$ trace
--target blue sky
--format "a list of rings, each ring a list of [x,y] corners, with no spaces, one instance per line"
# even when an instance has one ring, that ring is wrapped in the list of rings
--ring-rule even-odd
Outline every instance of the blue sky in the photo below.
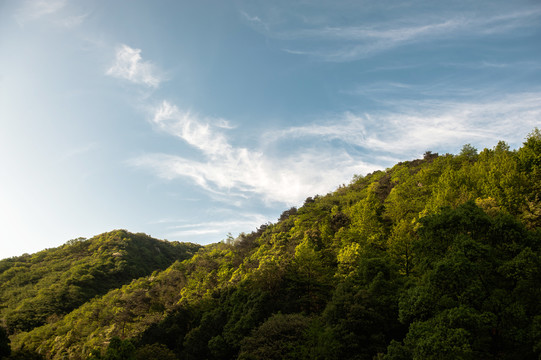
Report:
[[[466,142],[480,149],[504,140],[517,149],[531,130],[541,124],[541,5],[538,1],[186,1],[0,0],[0,258],[35,252],[80,236],[89,237],[118,227],[164,239],[208,243],[254,230],[261,224],[275,221],[284,209],[301,205],[306,197],[326,193],[351,180],[354,175],[384,169],[399,161],[421,157],[425,151],[457,153]]]

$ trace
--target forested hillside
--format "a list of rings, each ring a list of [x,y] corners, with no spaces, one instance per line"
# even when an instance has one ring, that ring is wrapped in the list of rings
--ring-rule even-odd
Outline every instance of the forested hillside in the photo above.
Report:
[[[121,230],[100,235],[88,240],[82,238],[69,241],[61,247],[44,250],[35,254],[0,260],[0,316],[11,333],[31,330],[46,323],[55,322],[63,316],[97,295],[104,295],[108,290],[120,287],[135,278],[151,274],[154,270],[165,269],[175,261],[189,258],[200,246],[192,244],[183,244],[176,242],[167,242],[154,239],[144,234],[132,234]]]
[[[534,129],[520,149],[512,150],[503,142],[480,152],[466,144],[459,155],[425,153],[425,158],[401,163],[389,169],[362,176],[324,196],[308,197],[302,207],[288,209],[275,224],[265,224],[255,231],[200,248],[192,257],[176,261],[163,271],[167,259],[188,255],[196,246],[162,244],[159,252],[155,241],[139,244],[141,256],[133,266],[124,249],[110,247],[101,261],[107,263],[95,274],[75,261],[92,264],[100,241],[77,241],[62,247],[0,262],[2,317],[11,341],[12,358],[81,359],[483,359],[540,359],[541,347],[541,132]],[[63,268],[53,261],[53,254],[68,263]],[[22,320],[31,308],[35,313],[32,322]],[[69,251],[77,245],[82,251]]]

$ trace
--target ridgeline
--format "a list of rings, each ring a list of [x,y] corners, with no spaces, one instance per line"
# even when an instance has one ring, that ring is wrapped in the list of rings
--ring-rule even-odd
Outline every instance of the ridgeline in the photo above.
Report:
[[[519,150],[512,150],[503,142],[480,152],[466,144],[459,155],[425,153],[424,158],[400,163],[387,170],[355,177],[351,183],[325,195],[306,199],[303,207],[287,209],[275,223],[262,225],[258,230],[206,246],[163,241],[119,230],[88,239],[73,240],[60,247],[0,261],[0,314],[5,331],[0,328],[0,357],[11,359],[328,359],[539,359],[541,355],[541,132],[535,128]]]

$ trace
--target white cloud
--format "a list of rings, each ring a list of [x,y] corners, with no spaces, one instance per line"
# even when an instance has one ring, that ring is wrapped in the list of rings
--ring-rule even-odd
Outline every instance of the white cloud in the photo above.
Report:
[[[196,223],[187,223],[184,221],[179,222],[179,224],[172,224],[167,227],[167,236],[170,238],[187,238],[195,236],[211,234],[220,234],[225,235],[231,231],[234,237],[236,235],[233,231],[247,231],[249,229],[256,230],[261,225],[267,222],[267,218],[260,214],[236,214],[236,217],[220,221],[215,221]]]
[[[346,113],[332,120],[266,133],[261,136],[260,148],[252,149],[233,146],[221,131],[221,127],[212,124],[223,120],[203,119],[188,112],[183,112],[166,101],[155,109],[152,121],[161,130],[178,137],[201,152],[205,157],[203,162],[171,154],[147,154],[131,161],[133,165],[150,169],[162,178],[169,179],[186,178],[211,193],[231,201],[231,197],[246,198],[258,198],[270,204],[276,202],[291,205],[299,205],[306,197],[326,193],[349,181],[353,174],[362,174],[389,166],[400,160],[407,160],[420,156],[425,150],[456,149],[466,143],[471,143],[480,148],[495,145],[499,139],[519,145],[525,135],[537,125],[541,114],[541,93],[534,92],[510,95],[479,102],[457,102],[436,100],[398,103],[393,110],[382,113],[362,114]],[[282,146],[288,150],[276,155],[264,149],[274,144]]]
[[[212,129],[212,125],[204,119],[199,119],[198,116],[189,112],[182,112],[175,106],[164,100],[161,105],[156,108],[152,122],[164,131],[181,138],[189,144],[197,148],[209,156],[219,156],[222,154],[231,152],[232,150],[225,137],[220,133],[218,133]],[[212,121],[218,124],[218,127],[222,128],[230,126],[227,121],[221,119]]]
[[[358,40],[369,40],[371,39],[385,41],[388,46],[395,43],[404,42],[416,38],[431,36],[435,36],[455,30],[465,25],[464,20],[454,19],[429,24],[415,25],[397,27],[395,24],[381,24],[377,26],[361,26],[331,27],[326,27],[318,29],[313,29],[301,30],[296,34],[292,34],[288,37],[311,38],[317,38],[323,40],[343,40],[347,41]]]
[[[384,22],[376,22],[369,18],[361,19],[363,25],[332,25],[332,20],[327,24],[314,27],[298,27],[306,24],[306,22],[284,25],[285,29],[276,28],[271,30],[268,26],[263,29],[255,25],[256,30],[262,31],[269,37],[282,40],[288,42],[283,45],[283,50],[293,54],[313,56],[328,61],[342,62],[365,58],[381,52],[401,46],[412,44],[438,40],[457,39],[466,39],[474,37],[493,36],[533,26],[539,23],[541,12],[539,6],[525,10],[516,11],[502,14],[498,13],[466,11],[458,14],[453,12],[420,16],[411,13],[395,15],[392,20]],[[247,19],[257,19],[261,21],[259,17],[251,17],[244,14]]]
[[[311,29],[303,29],[281,35],[285,38],[316,38],[320,40],[328,40],[360,41],[373,39],[385,41],[388,45],[414,40],[419,41],[427,38],[442,37],[448,37],[468,34],[472,36],[480,34],[494,34],[506,32],[517,28],[529,26],[529,21],[538,18],[541,14],[541,9],[521,11],[505,14],[488,15],[484,13],[484,16],[463,14],[459,16],[455,15],[450,18],[446,17],[437,21],[423,20],[414,18],[410,20],[397,19],[391,22],[374,24],[376,25],[324,27]]]
[[[476,20],[473,27],[480,33],[488,35],[499,34],[514,30],[518,28],[523,28],[533,25],[531,24],[538,25],[539,19],[541,15],[541,9],[539,6],[522,11],[517,11],[486,17],[479,16]]]
[[[77,11],[74,6],[68,6],[68,0],[29,0],[24,2],[17,12],[14,17],[20,25],[24,25],[26,22],[44,19],[54,25],[66,28],[73,28],[81,24],[88,17],[89,13],[78,15],[71,14],[71,12]]]
[[[259,27],[260,27],[266,31],[270,30],[269,29],[269,25],[264,22],[257,16],[251,16],[247,13],[244,11],[242,11],[240,12],[244,19],[245,19],[253,25]]]
[[[151,63],[147,61],[142,61],[141,53],[141,49],[135,49],[123,44],[117,48],[115,61],[113,65],[107,70],[106,74],[118,78],[124,79],[137,84],[143,84],[155,88],[159,86],[163,79],[158,74],[158,69]]]
[[[375,166],[353,158],[344,149],[327,149],[323,152],[317,148],[295,149],[290,153],[281,157],[274,157],[267,155],[260,149],[250,149],[231,145],[215,126],[211,126],[209,122],[205,122],[189,113],[180,111],[176,106],[164,102],[155,110],[153,121],[159,128],[182,139],[187,143],[201,151],[206,157],[206,161],[197,161],[170,154],[150,154],[133,160],[132,164],[152,169],[160,176],[167,179],[173,179],[181,177],[189,178],[201,187],[215,193],[246,197],[257,196],[267,202],[279,202],[291,205],[296,205],[309,196],[326,193],[332,190],[340,183],[349,181],[353,174],[374,170]]]
[[[275,141],[286,138],[295,139],[306,137],[318,137],[329,140],[338,140],[370,151],[385,152],[399,158],[417,155],[426,150],[457,147],[466,143],[477,143],[481,146],[494,146],[498,140],[502,140],[519,144],[525,135],[539,124],[541,116],[541,92],[531,92],[508,95],[477,102],[465,102],[434,100],[426,101],[405,101],[387,105],[394,110],[380,113],[358,115],[347,113],[337,119],[323,123],[291,128],[267,135],[268,139]]]
[[[31,20],[35,20],[58,12],[64,8],[67,4],[67,0],[29,0],[24,2],[23,6],[20,9],[16,17],[20,22],[23,22]]]
[[[324,194],[336,188],[338,184],[349,181],[354,173],[364,173],[379,168],[354,159],[344,151],[338,151],[326,153],[319,153],[312,150],[305,153],[285,158],[277,159],[262,156],[258,153],[253,154],[247,151],[244,158],[240,157],[234,158],[235,154],[229,154],[214,161],[200,162],[188,160],[178,156],[159,154],[152,154],[133,160],[131,164],[153,169],[159,176],[169,179],[184,177],[190,178],[197,184],[208,191],[236,196],[249,197],[258,197],[269,203],[278,202],[290,205],[299,205],[306,197],[318,194]]]

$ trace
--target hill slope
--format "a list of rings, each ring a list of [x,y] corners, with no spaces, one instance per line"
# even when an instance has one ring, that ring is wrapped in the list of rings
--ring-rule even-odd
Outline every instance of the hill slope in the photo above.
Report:
[[[121,359],[441,359],[537,359],[541,353],[541,289],[538,284],[541,274],[541,132],[535,130],[520,149],[512,152],[504,142],[479,153],[469,145],[458,155],[425,154],[424,159],[401,163],[390,169],[360,177],[330,194],[307,199],[302,207],[285,211],[277,223],[264,225],[255,232],[202,248],[192,257],[89,301],[65,316],[28,332],[21,332],[11,337],[13,349],[25,348],[52,359]]]
[[[54,321],[96,296],[104,294],[109,290],[130,282],[132,279],[147,275],[158,269],[164,269],[176,260],[186,259],[200,247],[198,245],[174,243],[157,240],[143,234],[132,234],[122,230],[118,230],[97,236],[91,239],[75,239],[58,248],[44,250],[35,254],[0,260],[0,316],[5,322],[10,332],[27,331],[46,323]]]

